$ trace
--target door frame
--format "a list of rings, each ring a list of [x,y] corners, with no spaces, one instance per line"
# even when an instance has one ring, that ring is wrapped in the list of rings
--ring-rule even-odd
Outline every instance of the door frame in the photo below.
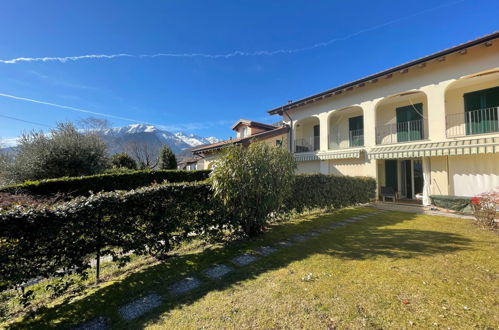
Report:
[[[407,180],[407,178],[405,178],[405,180],[402,179],[402,175],[406,175],[405,167],[403,167],[403,162],[409,160],[410,160],[411,169],[410,173],[411,187],[411,192],[412,196],[411,200],[416,200],[415,184],[414,177],[415,177],[414,172],[414,162],[418,160],[422,161],[422,158],[411,158],[409,159],[397,159],[397,182],[398,180],[397,186],[400,198],[404,198],[408,199],[407,194],[403,195],[402,194],[402,182]]]

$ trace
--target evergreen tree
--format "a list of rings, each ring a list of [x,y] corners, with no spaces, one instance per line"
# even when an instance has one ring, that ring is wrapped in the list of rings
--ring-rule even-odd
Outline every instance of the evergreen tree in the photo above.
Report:
[[[177,167],[177,162],[175,154],[172,151],[169,147],[165,145],[161,148],[159,156],[159,168],[162,169],[176,169]]]

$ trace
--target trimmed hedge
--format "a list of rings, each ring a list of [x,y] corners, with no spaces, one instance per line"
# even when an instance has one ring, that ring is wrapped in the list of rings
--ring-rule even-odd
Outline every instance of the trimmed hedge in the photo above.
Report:
[[[289,209],[294,209],[301,213],[304,209],[319,208],[324,208],[328,209],[344,207],[368,202],[375,197],[376,185],[375,179],[368,177],[356,177],[316,174],[302,174],[296,176],[292,194],[289,199],[286,206]]]
[[[113,173],[108,173],[89,176],[77,177],[65,177],[61,178],[36,181],[29,181],[22,184],[13,185],[0,188],[0,192],[41,196],[48,196],[58,194],[62,194],[74,197],[81,196],[88,196],[92,193],[120,190],[129,190],[149,185],[155,182],[161,183],[165,180],[172,183],[185,182],[203,181],[207,179],[211,171],[207,170],[185,171],[187,170],[138,170]]]
[[[211,185],[205,182],[191,183],[157,184],[129,191],[102,192],[86,197],[82,196],[67,202],[47,207],[18,207],[0,211],[0,282],[16,285],[37,277],[46,277],[73,272],[81,273],[89,267],[89,259],[98,255],[110,254],[123,262],[127,259],[114,253],[118,250],[125,254],[132,251],[139,255],[152,255],[160,258],[165,257],[172,248],[198,234],[197,238],[218,236],[225,230],[240,230],[241,223],[228,222],[227,211],[219,199],[214,196]],[[292,192],[283,211],[317,208],[337,208],[368,202],[374,195],[376,184],[373,178],[349,177],[315,174],[313,175],[296,175]],[[254,207],[254,205],[241,205],[241,207]]]
[[[471,198],[469,197],[460,196],[438,195],[432,195],[430,197],[433,205],[443,208],[460,212],[471,213],[474,211],[471,205]]]
[[[89,257],[97,255],[112,254],[117,248],[124,253],[132,251],[136,254],[163,257],[176,245],[192,236],[192,233],[204,234],[217,233],[224,225],[224,220],[217,202],[212,196],[210,185],[201,183],[155,185],[127,192],[121,191],[100,193],[89,197],[80,197],[68,202],[48,208],[16,208],[0,214],[0,281],[16,285],[39,276],[47,277],[72,271],[81,273],[89,267]]]

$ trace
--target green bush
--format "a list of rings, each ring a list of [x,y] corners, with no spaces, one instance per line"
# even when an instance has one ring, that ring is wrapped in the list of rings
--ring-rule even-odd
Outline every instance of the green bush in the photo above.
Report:
[[[460,212],[471,213],[474,211],[471,205],[471,198],[469,197],[460,196],[440,195],[432,195],[430,197],[433,205],[443,208]]]
[[[316,174],[303,174],[296,175],[291,196],[286,203],[286,208],[295,210],[301,212],[306,209],[319,208],[331,209],[355,205],[361,203],[366,203],[375,197],[376,183],[374,179],[369,177],[356,177]]]
[[[36,180],[66,176],[76,176],[91,175],[100,173],[108,167],[107,145],[97,133],[83,133],[70,123],[58,123],[56,128],[51,130],[49,134],[41,132],[32,132],[21,136],[16,147],[15,155],[11,164],[5,169],[7,178],[10,178],[14,182],[22,182],[28,180]]]
[[[293,172],[296,166],[293,156],[287,150],[269,145],[261,142],[254,142],[248,147],[235,146],[227,150],[224,156],[219,159],[212,175],[213,188],[215,196],[219,197],[225,206],[234,227],[241,230],[248,236],[254,236],[261,233],[271,214],[279,209],[290,193],[294,176]]]
[[[39,276],[48,277],[60,273],[76,272],[81,274],[89,265],[90,256],[109,254],[116,256],[113,251],[118,249],[124,253],[132,251],[136,254],[164,257],[173,246],[192,237],[192,233],[203,234],[216,234],[224,225],[225,218],[220,211],[217,200],[213,198],[210,185],[201,183],[155,185],[126,192],[122,191],[107,192],[79,198],[49,208],[21,207],[0,213],[0,281],[15,285]]]
[[[70,196],[88,196],[91,192],[95,193],[104,191],[127,190],[149,185],[155,182],[160,183],[166,180],[173,183],[178,182],[188,182],[207,180],[211,171],[207,170],[188,171],[182,170],[146,170],[128,171],[130,170],[80,177],[71,177],[33,181],[29,181],[22,184],[8,186],[0,188],[0,192],[11,193],[24,194],[40,196],[48,196],[58,194],[62,194]]]
[[[122,169],[120,168],[135,170],[137,169],[137,163],[131,156],[124,152],[120,153],[118,153],[111,156],[110,158],[111,164],[113,168]]]

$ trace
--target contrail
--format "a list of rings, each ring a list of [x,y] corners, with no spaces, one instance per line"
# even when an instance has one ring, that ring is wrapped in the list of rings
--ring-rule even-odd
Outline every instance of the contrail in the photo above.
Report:
[[[276,56],[274,55],[291,54],[312,50],[319,48],[327,47],[339,41],[344,41],[364,33],[379,29],[413,17],[457,4],[467,0],[459,0],[451,2],[433,7],[377,25],[340,37],[317,43],[305,47],[286,49],[268,50],[246,51],[237,50],[227,53],[218,54],[198,53],[167,53],[145,54],[129,54],[125,53],[115,54],[93,54],[76,56],[56,57],[22,57],[10,59],[0,59],[0,63],[5,64],[14,64],[24,62],[59,62],[63,63],[72,61],[76,61],[88,59],[110,59],[127,57],[130,58],[156,58],[160,57],[181,58],[196,58],[219,59],[229,59],[233,57]]]
[[[62,105],[44,101],[27,98],[12,95],[3,93],[0,93],[0,97],[4,97],[12,99],[30,102],[59,108],[73,111],[83,113],[90,114],[107,117],[121,120],[136,123],[142,123],[144,124],[155,125],[153,124],[137,120],[124,117],[116,116],[104,113],[97,112],[79,108],[70,106]]]

